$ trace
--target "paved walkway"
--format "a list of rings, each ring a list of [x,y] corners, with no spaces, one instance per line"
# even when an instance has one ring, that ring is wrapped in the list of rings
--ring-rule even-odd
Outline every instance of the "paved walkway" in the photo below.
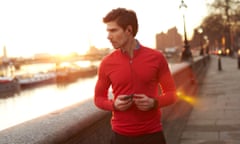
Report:
[[[237,66],[237,58],[223,57],[221,59],[222,71],[218,71],[218,60],[216,56],[211,56],[211,60],[209,68],[206,76],[203,81],[197,97],[197,102],[194,106],[184,131],[182,135],[180,144],[240,144],[240,70]]]

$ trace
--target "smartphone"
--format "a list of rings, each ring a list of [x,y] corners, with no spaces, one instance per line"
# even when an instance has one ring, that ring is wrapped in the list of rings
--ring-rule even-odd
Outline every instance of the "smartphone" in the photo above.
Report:
[[[122,100],[126,100],[131,99],[133,98],[133,94],[129,95],[128,95],[123,98],[122,99]]]

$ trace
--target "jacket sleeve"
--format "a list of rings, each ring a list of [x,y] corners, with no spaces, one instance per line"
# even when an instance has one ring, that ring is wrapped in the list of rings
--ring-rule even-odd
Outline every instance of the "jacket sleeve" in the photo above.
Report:
[[[113,109],[113,101],[108,98],[108,90],[110,86],[111,83],[108,77],[104,71],[104,67],[103,63],[101,63],[99,68],[98,71],[98,78],[95,86],[94,101],[95,105],[99,108],[105,110],[112,111]]]
[[[175,82],[170,71],[169,66],[164,56],[162,54],[161,57],[160,62],[159,79],[159,83],[161,91],[161,95],[159,95],[157,99],[158,103],[158,107],[164,107],[172,104],[176,102],[177,98]]]

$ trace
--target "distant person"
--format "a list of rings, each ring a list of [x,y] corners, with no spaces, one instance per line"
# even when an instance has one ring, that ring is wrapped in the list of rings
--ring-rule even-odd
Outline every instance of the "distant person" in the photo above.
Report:
[[[161,52],[141,45],[139,41],[135,39],[138,29],[138,22],[136,14],[134,11],[123,8],[117,8],[109,12],[103,19],[103,22],[107,25],[108,38],[115,50],[115,51],[104,57],[100,65],[98,73],[98,79],[95,86],[95,92],[94,101],[97,107],[108,111],[112,111],[111,125],[113,134],[111,140],[111,144],[166,144],[166,143],[161,122],[161,113],[160,108],[173,104],[177,100],[175,83],[169,69],[167,61]],[[108,99],[108,92],[110,87],[112,87],[113,93],[113,99]]]

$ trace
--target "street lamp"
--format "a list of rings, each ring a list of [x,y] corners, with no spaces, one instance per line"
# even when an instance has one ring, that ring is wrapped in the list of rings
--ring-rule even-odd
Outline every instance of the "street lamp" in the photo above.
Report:
[[[192,60],[192,54],[190,50],[190,46],[187,38],[186,28],[185,19],[185,15],[183,11],[183,16],[184,32],[184,51],[183,49],[181,60],[183,61],[187,61]],[[180,9],[186,9],[187,7],[187,6],[184,2],[184,0],[182,0],[180,5],[179,8]]]
[[[205,48],[205,54],[209,55],[209,40],[207,35],[204,35],[203,37],[205,45],[206,45]]]
[[[202,36],[203,30],[200,26],[198,29],[199,36],[200,38],[199,37],[200,41],[200,55],[203,56],[204,55],[204,51],[202,41]]]

